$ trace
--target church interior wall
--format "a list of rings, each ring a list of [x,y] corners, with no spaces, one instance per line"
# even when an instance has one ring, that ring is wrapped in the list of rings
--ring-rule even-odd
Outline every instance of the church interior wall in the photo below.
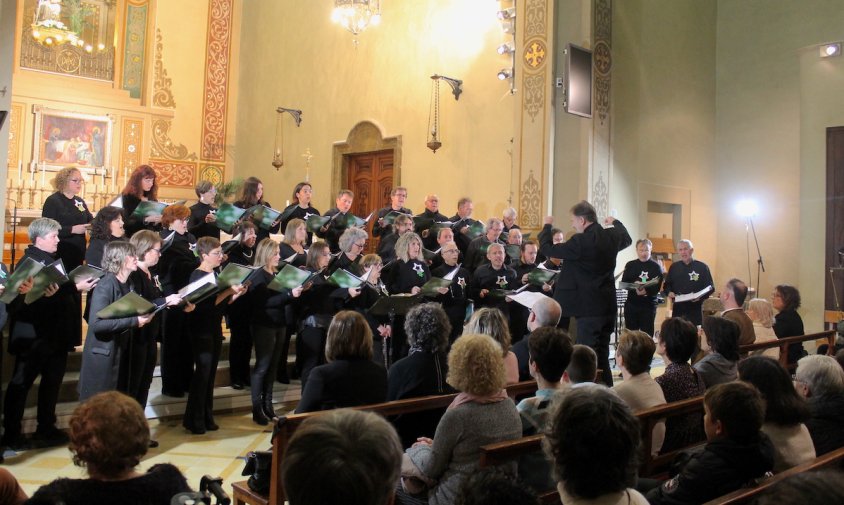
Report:
[[[14,53],[14,33],[16,5],[10,0],[0,0],[0,91],[0,107],[1,111],[11,111],[12,93],[12,72]],[[10,119],[8,116],[3,125],[0,125],[0,178],[5,181],[7,177],[7,167],[10,126]],[[0,188],[0,207],[6,200],[6,185],[2,184]],[[0,220],[0,233],[5,229],[5,220]]]

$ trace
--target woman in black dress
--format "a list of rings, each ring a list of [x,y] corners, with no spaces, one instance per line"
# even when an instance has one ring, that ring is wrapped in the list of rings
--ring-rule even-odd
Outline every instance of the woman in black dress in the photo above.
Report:
[[[386,275],[385,282],[390,295],[405,294],[416,295],[421,291],[421,287],[431,278],[430,272],[422,254],[422,242],[420,236],[413,232],[409,232],[399,237],[395,247],[396,259]],[[404,321],[404,316],[397,316],[394,321],[391,340],[392,348],[392,362],[396,362],[407,354],[407,347],[406,336],[403,331]]]
[[[198,198],[198,202],[190,207],[190,219],[188,225],[188,231],[198,239],[204,236],[208,236],[220,239],[220,230],[216,225],[216,213],[217,209],[214,204],[217,192],[215,186],[210,182],[205,179],[196,184],[195,191]]]
[[[280,258],[278,243],[269,238],[259,242],[254,265],[262,267],[254,274],[247,298],[252,309],[251,333],[255,349],[256,362],[251,377],[251,392],[253,421],[260,425],[267,425],[269,420],[276,417],[273,407],[273,385],[276,373],[276,368],[285,346],[289,346],[289,338],[285,338],[286,330],[288,323],[286,309],[291,300],[300,296],[303,290],[302,285],[292,289],[283,289],[279,292],[267,288],[277,272]],[[282,365],[286,366],[286,356]]]
[[[62,261],[67,273],[81,265],[85,257],[86,249],[86,239],[85,234],[93,217],[84,200],[78,196],[84,182],[81,172],[77,168],[67,167],[58,172],[55,178],[54,184],[56,192],[46,198],[42,211],[42,217],[52,218],[61,225],[57,255]],[[67,322],[68,326],[73,332],[73,341],[75,345],[81,344],[81,293],[74,294],[78,308],[74,321]]]
[[[232,204],[243,209],[249,209],[256,205],[262,205],[268,207],[272,207],[270,203],[263,200],[263,185],[260,179],[256,177],[249,177],[244,182],[241,195],[237,201]],[[251,219],[258,226],[257,233],[258,242],[269,237],[270,234],[278,233],[280,229],[280,223],[277,221],[273,222],[268,230],[260,227],[257,220]]]
[[[339,238],[338,243],[340,251],[338,255],[331,260],[328,269],[329,274],[341,268],[346,270],[356,275],[361,272],[358,264],[361,258],[367,242],[368,236],[367,232],[361,228],[351,227],[345,230]]]
[[[126,232],[129,237],[137,231],[144,229],[161,230],[162,216],[149,216],[143,219],[132,214],[141,201],[157,201],[157,176],[153,168],[148,165],[139,165],[131,174],[122,193],[122,205],[124,213]]]
[[[793,286],[787,285],[776,285],[772,294],[772,305],[778,312],[775,317],[773,327],[775,333],[778,338],[783,338],[804,335],[804,327],[802,319],[800,315],[797,311],[801,305],[801,298],[798,289]],[[796,343],[788,346],[788,365],[794,365],[804,354],[802,344]]]
[[[186,408],[182,425],[193,434],[201,434],[219,429],[213,418],[213,400],[214,382],[223,341],[222,328],[222,318],[227,304],[237,299],[247,291],[243,285],[236,285],[210,296],[196,304],[195,310],[188,314],[188,331],[195,368],[191,379]],[[216,270],[222,263],[223,253],[218,240],[208,236],[197,241],[196,250],[201,262],[198,268],[191,273],[189,282],[194,282]]]
[[[107,244],[112,241],[122,239],[125,235],[123,212],[119,207],[103,207],[97,214],[91,224],[90,240],[85,255],[85,261],[87,265],[99,268],[101,265],[104,249]]]
[[[304,266],[306,260],[307,248],[307,238],[306,223],[301,219],[295,218],[288,221],[285,229],[284,238],[280,245],[280,258],[296,267]]]
[[[300,375],[303,391],[306,385],[310,371],[316,366],[325,363],[325,345],[327,330],[332,317],[336,311],[335,299],[330,296],[336,286],[327,282],[324,276],[331,254],[327,244],[318,240],[312,244],[307,255],[305,270],[318,274],[308,283],[309,287],[303,291],[295,306],[298,323],[298,330],[296,344],[296,360]]]
[[[237,390],[241,390],[250,385],[250,363],[253,344],[250,327],[251,323],[251,306],[248,297],[241,297],[228,307],[227,320],[230,336],[229,358],[231,387]],[[232,247],[228,252],[226,262],[247,266],[252,266],[255,258],[257,230],[256,226],[250,221],[244,221],[239,224],[235,230],[235,236],[240,235],[240,242]]]
[[[321,215],[319,211],[311,206],[312,192],[312,185],[308,182],[300,182],[294,188],[291,203],[282,214],[286,214],[291,208],[293,209],[281,224],[281,228],[286,230],[291,220],[296,219],[300,219],[307,224],[308,217]],[[312,244],[312,233],[306,231],[307,237],[305,243],[306,246]]]

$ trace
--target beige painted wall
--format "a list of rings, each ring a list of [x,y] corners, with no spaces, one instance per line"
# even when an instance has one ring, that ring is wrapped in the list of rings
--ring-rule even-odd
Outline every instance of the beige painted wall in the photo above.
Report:
[[[744,225],[732,210],[735,200],[744,196],[757,199],[761,214],[754,220],[768,273],[763,275],[760,293],[768,297],[772,286],[779,283],[795,284],[801,291],[803,302],[802,312],[807,330],[819,330],[822,325],[825,230],[825,127],[844,124],[844,102],[840,95],[844,66],[840,61],[822,62],[817,58],[816,44],[844,38],[844,4],[841,0],[769,1],[721,0],[718,4],[717,144],[718,192],[718,268],[714,274],[722,281],[733,275],[747,277]]]
[[[508,62],[494,50],[504,39],[495,15],[498,1],[435,0],[423,2],[383,2],[383,23],[362,33],[356,49],[350,34],[330,21],[331,2],[243,2],[243,24],[241,40],[235,171],[235,177],[257,176],[264,181],[268,200],[278,207],[288,199],[294,184],[305,176],[303,153],[309,147],[313,155],[311,177],[315,190],[315,206],[324,212],[335,203],[330,193],[332,144],[346,139],[348,133],[359,121],[368,120],[380,126],[383,136],[402,136],[401,184],[410,187],[408,206],[419,213],[426,193],[439,193],[442,213],[454,214],[458,197],[472,195],[477,219],[501,214],[511,190],[510,140],[514,135],[513,123],[515,98],[509,95],[507,84],[496,79],[496,74]],[[441,87],[443,147],[434,154],[425,146],[432,73],[437,73],[464,80],[464,92],[456,102],[444,82]],[[302,127],[296,128],[289,116],[285,117],[285,166],[277,172],[271,165],[277,105],[304,110]]]
[[[0,110],[10,111],[12,95],[12,74],[14,51],[14,28],[16,16],[16,2],[12,0],[0,0],[0,90],[5,89],[5,94],[0,97]],[[9,135],[10,128],[8,116],[0,129],[0,180],[6,181],[7,176],[7,170]],[[0,208],[5,207],[6,195],[6,184],[0,186]],[[0,221],[0,237],[2,237],[6,219]]]
[[[715,86],[715,3],[689,0],[626,0],[613,2],[612,142],[613,167],[609,207],[617,209],[619,218],[625,223],[635,241],[646,234],[648,200],[683,205],[682,229],[684,237],[694,240],[697,257],[716,268],[716,224],[714,220]],[[630,247],[619,258],[619,264],[636,256]]]

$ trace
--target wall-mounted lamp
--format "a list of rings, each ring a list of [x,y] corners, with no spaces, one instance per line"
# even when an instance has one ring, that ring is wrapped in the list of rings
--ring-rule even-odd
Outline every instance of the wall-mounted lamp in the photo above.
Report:
[[[512,78],[513,74],[512,75],[512,70],[508,68],[504,68],[499,71],[497,75],[498,79],[503,81],[504,80]]]
[[[497,12],[497,16],[499,20],[508,20],[516,18],[516,11],[515,7],[511,7],[506,9],[503,9]]]
[[[271,163],[277,170],[284,165],[283,156],[283,119],[284,113],[289,113],[293,118],[298,128],[301,124],[302,120],[302,110],[294,109],[290,108],[278,107],[276,111],[277,112],[276,123],[276,130],[274,152],[273,160]]]
[[[513,53],[515,50],[514,46],[511,42],[507,42],[498,46],[497,50],[498,54],[503,55]]]
[[[439,101],[439,85],[440,81],[444,81],[451,86],[455,100],[459,100],[459,97],[462,92],[462,80],[452,78],[435,74],[431,76],[432,82],[432,91],[429,111],[427,147],[435,153],[442,146],[442,142],[440,126]]]
[[[842,42],[836,42],[834,43],[824,44],[820,46],[820,58],[834,57],[841,56],[842,52]]]

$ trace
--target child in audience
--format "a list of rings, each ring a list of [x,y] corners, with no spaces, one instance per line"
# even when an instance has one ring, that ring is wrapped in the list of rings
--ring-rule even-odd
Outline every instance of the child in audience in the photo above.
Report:
[[[626,330],[621,333],[616,353],[616,361],[622,373],[623,381],[613,387],[613,391],[623,400],[627,403],[634,412],[667,403],[662,389],[650,375],[650,365],[656,350],[656,345],[651,337],[645,332],[638,330]],[[654,427],[652,441],[652,454],[658,454],[665,437],[665,422],[660,422]]]
[[[562,382],[568,385],[572,388],[586,387],[596,385],[595,381],[597,377],[597,355],[591,347],[581,344],[573,345],[570,361],[562,376]]]
[[[702,503],[731,492],[764,475],[773,469],[774,448],[767,436],[760,431],[765,415],[765,404],[759,391],[752,385],[742,382],[731,382],[711,387],[706,393],[704,399],[705,414],[704,421],[707,443],[702,452],[694,455],[682,466],[680,473],[649,492],[647,498],[651,505]]]

